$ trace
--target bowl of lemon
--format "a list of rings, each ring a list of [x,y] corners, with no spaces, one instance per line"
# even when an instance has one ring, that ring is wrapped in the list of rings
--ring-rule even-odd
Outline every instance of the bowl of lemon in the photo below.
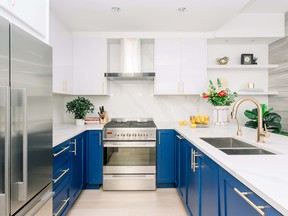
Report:
[[[209,125],[210,119],[208,115],[197,114],[199,115],[191,116],[190,117],[190,127],[193,128],[200,127],[198,128],[203,127],[209,127]]]

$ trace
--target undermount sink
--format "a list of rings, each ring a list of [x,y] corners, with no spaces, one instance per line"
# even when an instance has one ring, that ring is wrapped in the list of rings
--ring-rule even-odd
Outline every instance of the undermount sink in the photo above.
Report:
[[[231,137],[216,137],[210,138],[199,138],[201,139],[218,149],[229,155],[275,155],[274,153],[267,151],[239,140]]]

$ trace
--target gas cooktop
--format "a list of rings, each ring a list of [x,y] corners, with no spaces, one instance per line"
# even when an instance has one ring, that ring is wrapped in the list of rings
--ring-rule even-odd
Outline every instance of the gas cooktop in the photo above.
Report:
[[[103,127],[108,128],[156,128],[156,126],[152,119],[140,119],[136,120],[118,119],[113,119]]]

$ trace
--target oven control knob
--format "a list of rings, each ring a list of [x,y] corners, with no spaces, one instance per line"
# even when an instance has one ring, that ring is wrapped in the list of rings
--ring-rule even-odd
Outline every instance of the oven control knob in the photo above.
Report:
[[[125,134],[123,133],[120,135],[123,137],[125,137]]]
[[[146,132],[145,137],[148,137],[148,134]]]
[[[142,133],[141,135],[139,132],[138,137],[142,137]]]
[[[129,133],[127,133],[127,137],[131,137],[131,134]]]
[[[132,136],[135,137],[136,137],[136,133],[133,133]]]

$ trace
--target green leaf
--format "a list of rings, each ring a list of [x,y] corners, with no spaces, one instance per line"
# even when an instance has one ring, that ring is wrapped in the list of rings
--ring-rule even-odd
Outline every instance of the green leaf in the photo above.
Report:
[[[266,116],[265,121],[270,122],[276,122],[280,123],[281,121],[281,116],[279,114],[275,113],[270,113]]]
[[[245,123],[245,126],[250,128],[254,128],[254,129],[258,128],[258,122],[256,121],[249,121]]]
[[[244,115],[248,118],[252,120],[258,120],[258,116],[255,112],[248,110],[247,109],[244,113]]]

